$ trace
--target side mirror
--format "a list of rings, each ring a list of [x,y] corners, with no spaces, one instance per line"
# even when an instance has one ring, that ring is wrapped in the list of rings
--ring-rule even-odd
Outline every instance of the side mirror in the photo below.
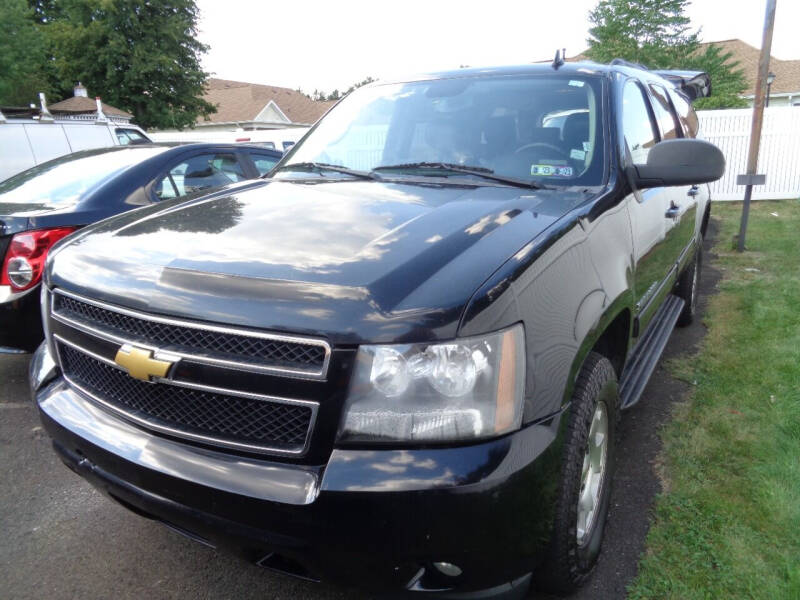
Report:
[[[661,141],[652,147],[648,155],[646,164],[636,164],[628,167],[627,172],[633,185],[641,189],[655,187],[689,185],[714,181],[722,177],[725,171],[725,159],[721,151],[714,145],[703,140],[684,138]]]

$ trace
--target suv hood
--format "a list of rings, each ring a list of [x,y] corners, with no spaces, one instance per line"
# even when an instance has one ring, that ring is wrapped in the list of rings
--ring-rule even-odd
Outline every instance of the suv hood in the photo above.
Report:
[[[278,331],[327,336],[333,343],[345,343],[436,340],[455,337],[461,313],[475,290],[507,259],[588,196],[577,192],[523,189],[507,187],[349,181],[310,183],[274,181],[252,188],[226,192],[179,205],[134,211],[95,225],[55,252],[49,266],[49,283],[95,299],[154,313]]]

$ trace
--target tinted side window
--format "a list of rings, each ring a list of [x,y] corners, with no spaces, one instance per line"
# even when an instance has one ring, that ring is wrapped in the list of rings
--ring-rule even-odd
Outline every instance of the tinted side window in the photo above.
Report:
[[[247,178],[242,169],[241,165],[233,154],[216,153],[194,156],[186,159],[173,167],[168,174],[157,181],[154,187],[155,194],[160,200],[185,196],[203,190],[215,187],[220,187],[234,182],[241,181]]]
[[[674,112],[667,96],[667,92],[663,87],[656,85],[649,85],[653,99],[652,103],[657,120],[659,124],[662,139],[672,139],[679,137],[678,124],[678,119]]]
[[[647,106],[647,101],[644,95],[644,90],[635,83],[630,81],[625,84],[623,92],[622,121],[625,140],[634,164],[645,164],[651,147],[655,145],[657,137]]]
[[[687,137],[696,137],[699,127],[699,121],[696,113],[689,100],[682,94],[670,89],[669,94],[675,108],[684,131]]]
[[[274,167],[278,160],[279,159],[270,156],[255,154],[250,154],[251,157],[259,173],[259,174],[263,175],[270,171]]]

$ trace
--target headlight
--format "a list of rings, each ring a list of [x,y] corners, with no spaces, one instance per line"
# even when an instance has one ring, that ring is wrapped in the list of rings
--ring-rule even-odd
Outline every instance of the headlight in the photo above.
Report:
[[[374,441],[443,441],[466,440],[494,436],[518,429],[521,423],[524,399],[525,365],[524,330],[520,324],[509,329],[479,337],[461,339],[443,344],[360,346],[338,436],[338,440],[349,442]]]

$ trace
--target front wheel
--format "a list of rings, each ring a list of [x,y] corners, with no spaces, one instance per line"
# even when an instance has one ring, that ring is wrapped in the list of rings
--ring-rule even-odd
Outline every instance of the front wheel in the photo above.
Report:
[[[592,352],[587,358],[581,370],[573,393],[562,463],[562,473],[556,505],[554,524],[549,551],[537,578],[538,587],[551,592],[565,595],[583,584],[595,566],[600,550],[608,508],[615,457],[615,441],[619,399],[617,380],[613,367],[607,358]]]

